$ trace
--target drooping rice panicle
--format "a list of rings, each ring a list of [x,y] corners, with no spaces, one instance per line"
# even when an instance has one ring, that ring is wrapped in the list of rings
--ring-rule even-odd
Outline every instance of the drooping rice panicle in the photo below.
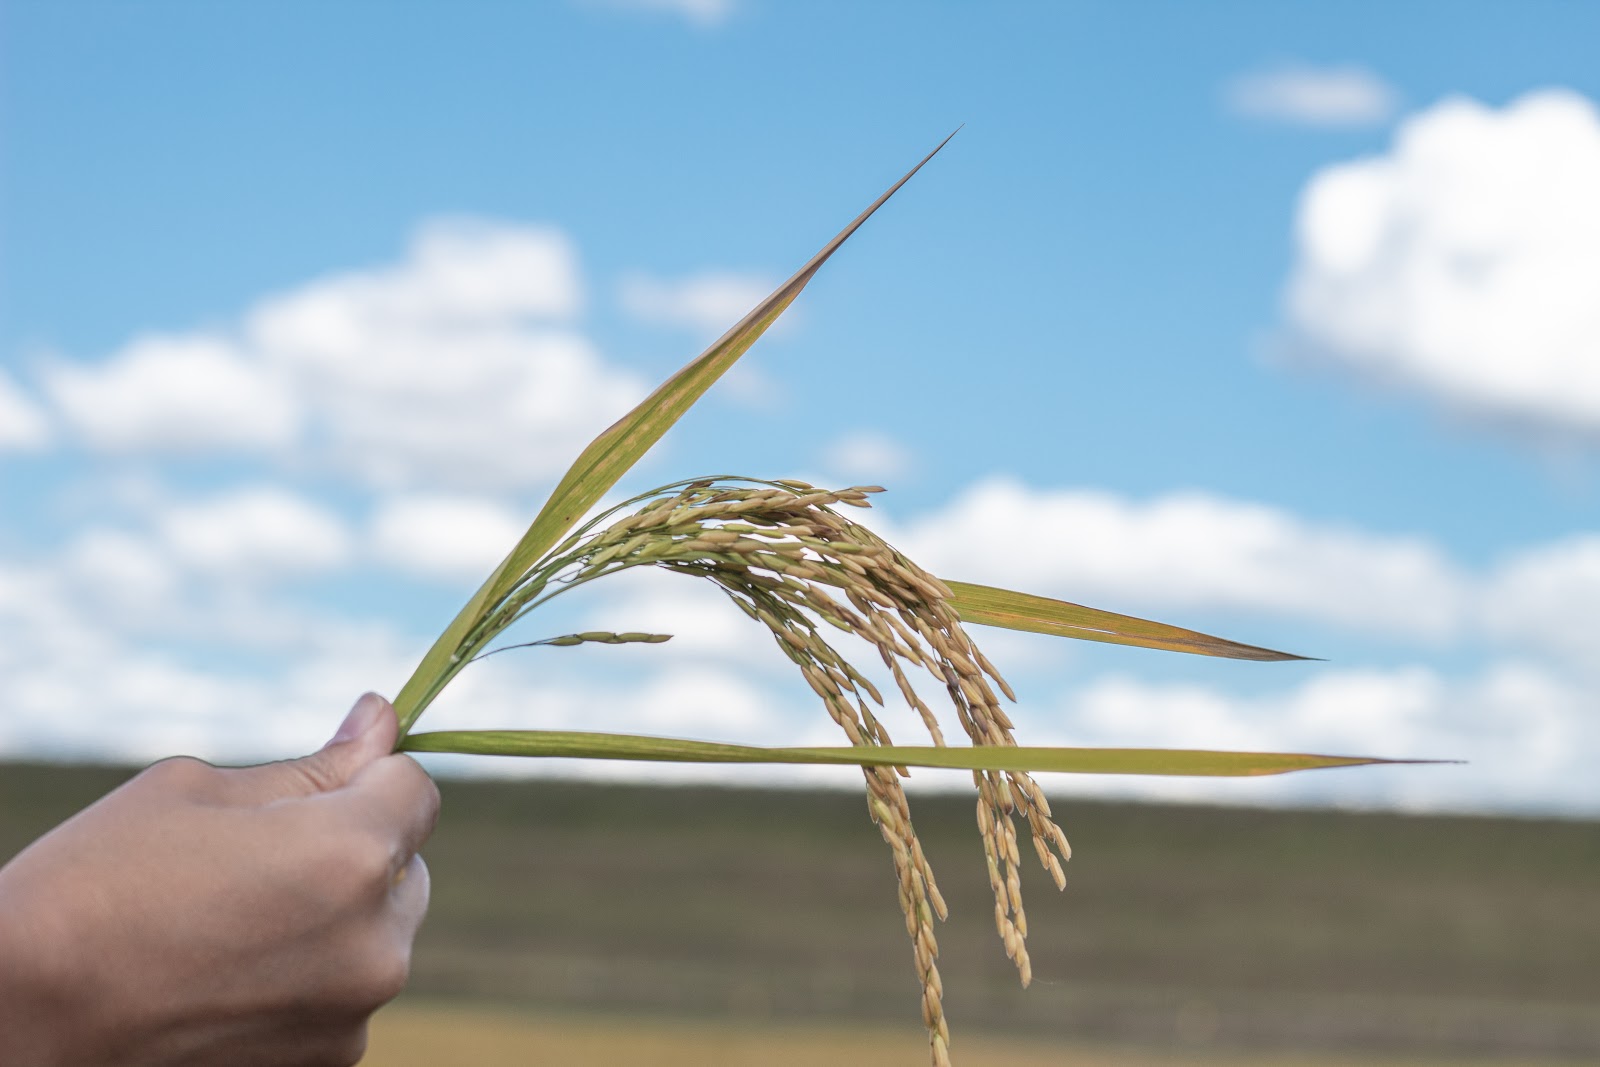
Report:
[[[988,752],[912,747],[887,754],[848,750],[854,758],[976,768],[979,828],[995,902],[996,926],[1026,985],[1030,977],[1014,817],[1026,820],[1037,856],[1060,888],[1070,848],[1037,785],[1021,766],[1082,773],[1249,775],[1397,761],[1290,753],[1227,753],[1017,748],[994,688],[1013,701],[1011,688],[965,634],[961,621],[1057,636],[1243,660],[1280,661],[1304,658],[1179,627],[1016,591],[956,582],[948,586],[833,509],[833,505],[868,506],[876,485],[826,491],[802,482],[717,477],[675,483],[635,498],[573,528],[784,312],[839,247],[949,141],[948,137],[749,313],[583,449],[521,537],[430,646],[393,701],[399,723],[396,750],[609,758],[727,760],[733,747],[777,762],[837,762],[835,750],[770,749],[612,735],[564,735],[559,731],[448,731],[412,735],[418,719],[466,665],[502,650],[488,647],[509,626],[552,597],[625,567],[659,566],[714,581],[751,617],[765,624],[854,746],[891,746],[888,730],[871,709],[883,703],[878,690],[822,638],[821,623],[859,635],[874,646],[898,689],[939,747],[946,745],[941,725],[911,683],[919,668],[946,690],[969,741]],[[950,1062],[932,924],[946,909],[914,831],[900,781],[907,767],[864,764],[870,811],[893,855],[936,1065]],[[665,635],[582,633],[528,643],[548,645],[649,642]]]
[[[926,671],[948,694],[963,730],[974,745],[1016,745],[994,686],[1013,700],[1011,689],[965,633],[947,587],[863,526],[832,510],[836,504],[869,507],[874,485],[827,491],[799,482],[716,478],[677,483],[627,502],[595,519],[523,574],[456,653],[459,662],[471,661],[506,627],[555,595],[610,573],[637,566],[654,566],[715,582],[748,616],[764,624],[854,746],[892,745],[887,728],[871,709],[884,704],[879,690],[824,638],[819,622],[856,635],[874,645],[904,699],[920,718],[937,746],[946,742],[938,721],[912,685],[910,669]],[[977,817],[1000,937],[1025,986],[1031,979],[1026,920],[1020,893],[1020,860],[1014,817],[1020,815],[1029,827],[1035,851],[1059,889],[1071,850],[1034,778],[1025,772],[976,771]],[[935,1065],[949,1064],[949,1031],[943,1012],[934,920],[946,917],[946,906],[915,832],[903,785],[904,768],[863,767],[870,815],[891,850]],[[661,640],[665,635],[585,633],[537,642],[542,644],[613,643]]]

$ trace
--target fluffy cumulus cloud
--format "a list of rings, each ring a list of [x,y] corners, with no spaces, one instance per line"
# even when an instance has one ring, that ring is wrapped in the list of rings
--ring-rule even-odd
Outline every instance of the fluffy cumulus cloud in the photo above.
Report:
[[[46,415],[39,405],[29,398],[4,370],[0,368],[0,451],[12,450],[30,452],[41,450],[50,443],[51,429]]]
[[[1011,482],[990,482],[940,509],[884,529],[911,554],[941,571],[1077,596],[1087,588],[1114,601],[1136,600],[1159,611],[1183,605],[1289,615],[1366,634],[1391,649],[1395,632],[1473,650],[1468,670],[1451,672],[1434,665],[1217,665],[1204,681],[1149,681],[1112,672],[1085,680],[1063,676],[1056,642],[1048,670],[1007,648],[1001,632],[983,630],[980,638],[1002,667],[1014,667],[1023,700],[1013,713],[1028,743],[1307,751],[1466,760],[1466,765],[1400,767],[1241,781],[1056,777],[1053,791],[1236,803],[1322,803],[1442,810],[1595,810],[1590,767],[1600,752],[1600,721],[1588,712],[1600,639],[1583,612],[1600,580],[1600,547],[1585,537],[1532,548],[1480,570],[1466,569],[1426,542],[1303,520],[1258,505],[1179,494],[1141,504],[1102,494],[1032,490]],[[768,636],[704,584],[648,570],[593,590],[582,627],[675,633],[675,641],[640,653],[652,669],[633,685],[610,673],[603,692],[578,677],[544,686],[537,704],[508,712],[530,723],[559,708],[563,722],[612,728],[625,721],[649,732],[744,738],[757,743],[838,743]],[[698,678],[727,684],[703,692],[738,709],[732,717],[694,700],[673,704],[675,685]],[[884,718],[904,741],[922,735],[912,716],[892,706]],[[1218,681],[1230,672],[1274,675],[1248,695]],[[842,649],[876,679],[870,654],[843,638]],[[919,774],[921,784],[960,785],[952,777]],[[1094,648],[1084,645],[1078,666],[1093,662]]]
[[[1350,65],[1322,67],[1295,63],[1249,72],[1236,77],[1225,87],[1225,101],[1232,112],[1250,118],[1321,127],[1362,126],[1386,122],[1395,111],[1399,95],[1386,81],[1366,68]]]
[[[34,756],[147,760],[182,752],[222,761],[255,761],[301,754],[322,744],[354,697],[368,688],[395,693],[426,646],[385,623],[354,621],[323,610],[287,611],[283,603],[247,602],[243,607],[283,615],[282,622],[249,646],[272,655],[268,670],[228,653],[249,644],[240,633],[226,633],[226,615],[242,608],[237,600],[217,606],[186,598],[182,578],[158,540],[91,534],[59,553],[17,565],[0,559],[0,688],[7,712],[0,719],[0,757]],[[545,649],[489,659],[465,672],[430,712],[429,725],[439,728],[562,728],[695,736],[747,741],[839,742],[798,675],[774,687],[772,672],[748,668],[775,658],[762,631],[701,584],[656,574],[598,597],[564,621],[583,622],[586,612],[616,628],[652,622],[651,612],[667,612],[675,629],[699,622],[698,609],[714,626],[676,645]],[[167,609],[156,634],[134,618],[107,611],[85,582],[112,578],[124,593],[156,596]],[[473,761],[462,768],[474,772],[563,773],[575,768],[536,763]],[[726,778],[715,768],[643,768],[646,777]],[[579,768],[579,773],[639,775],[640,767]],[[198,632],[208,641],[198,652],[186,639]]]
[[[279,582],[262,584],[238,568],[299,572],[310,559],[325,563],[342,547],[338,525],[311,505],[275,490],[257,489],[158,510],[125,527],[89,526],[55,548],[0,559],[0,756],[151,759],[186,751],[218,759],[253,760],[296,754],[317,747],[354,697],[367,687],[396,685],[418,650],[384,626],[352,621],[290,604]]]
[[[1450,636],[1462,625],[1468,592],[1456,567],[1426,540],[1309,522],[1272,507],[1194,492],[1173,494],[1142,503],[1093,490],[1035,490],[1008,479],[992,479],[975,485],[940,510],[909,523],[895,535],[912,556],[942,575],[1111,605],[1215,608],[1290,616],[1350,627],[1436,639]]]
[[[226,339],[199,335],[147,336],[130,343],[102,365],[57,362],[47,369],[44,384],[64,419],[90,446],[107,451],[202,452],[219,449],[283,449],[293,443],[302,420],[302,405],[283,376],[265,362],[255,359]]]
[[[769,278],[737,273],[712,271],[674,279],[659,278],[640,273],[629,274],[619,282],[618,299],[623,310],[641,321],[654,325],[683,328],[710,339],[719,336],[738,322],[777,287],[777,283]]]
[[[126,612],[150,611],[151,606],[168,602],[178,590],[181,580],[180,568],[162,546],[151,538],[113,527],[90,526],[77,533],[67,545],[61,560],[61,575],[66,579],[64,592],[81,603],[87,601]]]
[[[201,656],[231,658],[239,653],[280,655],[286,647],[297,647],[315,594],[332,577],[341,577],[357,564],[359,541],[340,514],[306,495],[284,486],[245,483],[200,496],[173,496],[162,486],[147,486],[135,493],[109,493],[96,503],[96,516],[73,523],[55,543],[24,547],[12,539],[0,553],[0,570],[10,569],[12,588],[31,590],[11,603],[19,612],[31,601],[50,601],[83,620],[82,629],[152,651],[166,643],[186,644]],[[38,635],[26,619],[18,615],[0,629],[15,650],[27,648]],[[0,675],[0,704],[13,679]]]
[[[1491,634],[1518,647],[1551,651],[1592,670],[1600,665],[1600,592],[1600,535],[1581,535],[1524,550],[1503,561],[1486,584],[1481,601],[1483,624]]]
[[[406,494],[382,500],[372,519],[371,544],[378,560],[406,574],[452,583],[482,581],[519,540],[528,520],[497,500],[428,494]]]
[[[396,265],[329,276],[259,302],[232,331],[143,337],[96,363],[55,360],[45,373],[46,391],[69,426],[90,446],[114,452],[241,451],[340,470],[369,485],[396,489],[441,486],[501,489],[535,484],[557,474],[586,441],[645,393],[642,381],[606,363],[571,323],[583,304],[573,248],[555,231],[506,223],[438,219],[419,228],[405,258]]]
[[[285,577],[332,570],[348,562],[353,543],[341,520],[326,510],[289,491],[269,486],[234,489],[207,501],[176,505],[159,518],[159,532],[174,559],[184,566],[213,575],[225,575],[240,582],[265,582]]]
[[[1455,635],[1474,665],[1453,673],[1423,662],[1407,666],[1223,664],[1199,681],[1136,679],[1117,672],[1065,677],[1056,665],[1019,664],[1018,735],[1029,743],[1282,750],[1468,759],[1468,766],[1404,767],[1241,781],[1058,777],[1052,791],[1232,802],[1304,802],[1442,809],[1596,811],[1590,767],[1600,754],[1600,722],[1590,712],[1600,638],[1585,610],[1600,589],[1600,542],[1586,536],[1530,548],[1474,573],[1420,542],[1307,522],[1261,506],[1184,494],[1138,503],[1096,493],[1036,490],[995,480],[886,533],[938,571],[1089,599],[1136,600],[1158,610],[1188,604],[1294,616],[1377,634]],[[232,761],[285,756],[317,746],[353,696],[369,686],[394,693],[426,643],[419,636],[294,601],[283,576],[338,564],[364,543],[379,566],[428,580],[475,581],[518,534],[522,520],[491,499],[404,494],[381,499],[360,539],[314,501],[260,485],[193,499],[157,499],[125,527],[89,526],[59,547],[26,560],[0,558],[0,753],[152,758],[180,750]],[[836,730],[766,633],[705,582],[641,569],[556,601],[522,640],[575,629],[643,630],[677,635],[666,645],[527,650],[475,664],[429,714],[433,728],[566,727],[764,743],[839,744]],[[724,769],[445,762],[447,770],[727,780]],[[759,771],[738,780],[852,783],[850,772]],[[1223,681],[1233,672],[1273,672],[1269,689],[1242,693]],[[911,712],[891,706],[884,719],[906,741],[922,735]],[[878,678],[866,649],[837,636],[845,653]],[[931,774],[916,782],[956,787],[958,776]],[[1012,662],[1001,641],[985,641],[1003,668]],[[280,581],[253,584],[239,574],[278,574]],[[1096,647],[1083,646],[1077,665],[1093,664]]]
[[[1325,668],[1307,680],[1260,696],[1242,697],[1213,686],[1152,683],[1124,677],[1105,678],[1072,692],[1051,711],[1026,715],[1026,725],[1060,743],[1342,753],[1409,759],[1464,760],[1466,764],[1323,771],[1262,781],[1122,780],[1113,788],[1136,795],[1263,802],[1314,801],[1421,809],[1494,810],[1594,810],[1592,763],[1600,744],[1600,724],[1588,713],[1587,688],[1571,678],[1532,663],[1502,659],[1465,678],[1449,678],[1423,666],[1386,670]],[[1096,783],[1058,778],[1057,787],[1082,790]]]
[[[1450,409],[1548,435],[1600,441],[1600,185],[1600,115],[1591,101],[1571,91],[1549,90],[1529,94],[1499,110],[1461,97],[1446,100],[1405,120],[1387,154],[1328,167],[1314,176],[1303,193],[1296,226],[1297,259],[1286,297],[1292,351],[1431,398]]]
[[[1342,524],[1313,522],[1262,504],[1197,493],[1174,493],[1140,501],[1101,491],[1039,489],[999,477],[978,483],[938,509],[902,521],[870,520],[916,560],[943,576],[1025,590],[1120,610],[1158,614],[1184,610],[1273,616],[1342,630],[1351,635],[1433,649],[1474,646],[1496,654],[1528,655],[1566,671],[1600,678],[1600,629],[1593,606],[1600,601],[1600,537],[1585,533],[1527,546],[1480,568],[1467,567],[1426,538],[1376,532]]]
[[[418,651],[382,628],[301,617],[274,649],[279,656],[278,668],[266,673],[227,665],[221,656],[204,660],[158,645],[146,635],[120,630],[74,601],[39,599],[66,591],[55,575],[34,573],[26,578],[0,568],[0,669],[7,713],[0,717],[0,757],[46,757],[150,760],[185,752],[216,760],[249,762],[303,754],[324,741],[354,697],[370,686],[395,687]]]
[[[524,226],[456,220],[425,225],[398,263],[325,277],[258,301],[224,329],[140,337],[95,363],[55,356],[30,383],[0,377],[0,448],[39,450],[67,441],[138,462],[109,464],[42,502],[35,526],[0,529],[0,755],[153,758],[182,751],[222,760],[260,760],[315,749],[362,689],[396,692],[448,612],[412,626],[349,600],[382,584],[389,605],[477,583],[517,540],[534,510],[522,489],[557,472],[589,437],[645,391],[643,383],[600,360],[577,327],[584,300],[572,248],[558,233]],[[1095,669],[1106,649],[1002,632],[984,633],[986,647],[1020,684],[1019,735],[1025,742],[1283,749],[1470,758],[1471,768],[1403,768],[1236,783],[1062,778],[1054,788],[1200,799],[1596,811],[1585,772],[1600,755],[1591,707],[1600,643],[1591,608],[1600,594],[1600,540],[1586,534],[1514,551],[1488,567],[1467,567],[1424,538],[1309,519],[1271,506],[1191,491],[1142,499],[989,478],[935,509],[898,517],[865,516],[935,572],[1158,616],[1225,611],[1338,630],[1352,647],[1381,649],[1380,664],[1296,665],[1266,678],[1255,664],[1176,664],[1156,682]],[[768,634],[706,583],[643,568],[552,602],[507,641],[589,629],[673,633],[667,644],[523,650],[474,664],[429,713],[432,727],[567,727],[764,743],[839,744],[840,735]],[[718,333],[764,295],[769,283],[700,277],[635,287],[633,312],[669,327]],[[772,771],[471,761],[450,770],[854,784],[849,769]],[[846,480],[876,481],[904,471],[906,450],[883,435],[861,432],[836,440],[822,465]],[[891,706],[883,720],[905,741],[923,736],[913,712]],[[891,694],[868,649],[840,636],[840,647]],[[169,457],[222,454],[227,463],[168,462]],[[932,774],[915,781],[961,787],[961,776]],[[1091,673],[1064,674],[1062,652]]]

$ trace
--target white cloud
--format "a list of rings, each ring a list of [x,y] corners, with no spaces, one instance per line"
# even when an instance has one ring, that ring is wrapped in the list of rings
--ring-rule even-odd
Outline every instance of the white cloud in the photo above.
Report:
[[[777,283],[764,277],[727,272],[707,272],[673,280],[656,278],[641,274],[625,276],[619,286],[619,300],[624,310],[640,320],[650,324],[689,329],[709,339],[718,337],[737,323],[777,287]]]
[[[645,394],[640,380],[606,366],[586,341],[576,335],[491,327],[396,333],[374,330],[361,348],[342,350],[314,363],[309,357],[298,368],[307,392],[315,396],[324,416],[325,446],[334,462],[371,485],[387,488],[441,486],[467,490],[518,488],[540,483],[563,471],[590,439]]]
[[[630,729],[659,735],[696,737],[704,739],[770,737],[779,732],[773,729],[777,724],[762,711],[770,696],[764,687],[753,685],[731,672],[711,675],[698,671],[662,672],[641,688],[630,710]]]
[[[65,574],[74,580],[77,592],[108,602],[117,609],[150,611],[152,605],[169,602],[176,592],[181,579],[167,554],[149,540],[118,529],[91,526],[80,532],[66,548],[63,561]]]
[[[779,671],[791,668],[788,659],[776,656],[766,629],[740,612],[727,596],[709,582],[650,568],[642,568],[594,586],[594,604],[585,613],[584,627],[598,630],[655,632],[674,635],[672,642],[652,658],[720,666],[723,670],[732,665],[757,670],[770,667]]]
[[[50,443],[52,435],[49,421],[43,410],[27,396],[4,369],[0,367],[0,451],[39,451]]]
[[[1596,812],[1591,766],[1600,753],[1600,729],[1582,673],[1520,660],[1493,660],[1461,678],[1421,665],[1387,669],[1299,666],[1293,671],[1302,681],[1244,696],[1211,683],[1154,682],[1113,675],[1079,681],[1031,672],[1014,713],[1024,743],[1276,750],[1469,759],[1470,765],[1328,772],[1244,781],[1052,776],[1050,792],[1250,803],[1330,803],[1424,809]],[[180,575],[165,540],[89,529],[52,561],[0,563],[0,753],[152,759],[179,751],[240,762],[293,755],[320,745],[354,695],[368,687],[393,694],[419,656],[423,642],[401,639],[387,627],[309,613],[286,615],[268,599],[253,604],[277,615],[268,669],[239,667],[212,648],[247,647],[258,636],[229,630],[233,601],[174,625],[181,635],[203,629],[214,645],[188,651],[70,591],[94,580],[135,601],[154,596],[170,607]],[[636,581],[609,580],[599,597],[573,602],[584,627],[678,633],[667,645],[542,650],[493,658],[466,671],[428,715],[427,728],[572,728],[721,739],[751,743],[841,743],[831,722],[764,633],[704,584],[657,572],[639,572]],[[761,782],[824,781],[851,787],[853,773],[758,768],[741,775],[722,768],[474,760],[451,765],[471,772]],[[1589,572],[1592,545],[1577,541],[1527,553],[1493,572],[1511,588],[1533,588]],[[908,713],[893,707],[886,717],[903,741],[921,736]],[[185,513],[242,514],[245,509],[212,502],[184,505]],[[918,773],[914,785],[960,786],[951,776]]]
[[[824,457],[824,465],[831,472],[844,478],[873,483],[888,483],[907,476],[913,467],[913,458],[909,449],[892,437],[876,431],[856,431],[844,435],[829,446]]]
[[[582,310],[583,298],[574,249],[564,235],[552,229],[466,218],[441,218],[423,222],[413,236],[406,259],[398,265],[328,276],[287,294],[270,298],[252,315],[251,328],[261,349],[299,354],[307,358],[336,358],[367,343],[375,327],[390,331],[437,324],[572,319]]]
[[[182,335],[141,339],[96,365],[60,362],[48,372],[49,393],[81,436],[96,447],[129,452],[242,448],[300,463],[338,469],[385,489],[447,486],[459,490],[515,488],[540,483],[559,473],[589,439],[645,394],[643,382],[604,363],[589,343],[568,325],[583,301],[571,244],[554,230],[485,221],[441,220],[420,226],[405,259],[397,265],[331,276],[258,303],[233,335]]]
[[[1586,666],[1600,678],[1600,560],[1600,535],[1582,535],[1519,552],[1502,563],[1486,583],[1481,608],[1484,628],[1495,637],[1528,648],[1548,650],[1569,658],[1574,665]]]
[[[680,18],[692,25],[709,29],[719,27],[728,21],[740,5],[740,0],[586,0],[590,6],[609,8],[620,11],[662,15]]]
[[[381,503],[372,520],[372,540],[378,559],[406,573],[452,583],[481,581],[489,575],[521,537],[533,514],[521,515],[502,503],[487,499],[413,494],[389,498]]]
[[[1410,809],[1597,812],[1591,769],[1600,747],[1585,690],[1570,680],[1527,664],[1503,662],[1456,681],[1425,668],[1331,670],[1266,694],[1242,696],[1211,685],[1156,683],[1111,675],[1071,689],[1026,687],[1013,714],[1023,743],[1320,752],[1398,757],[1467,759],[1467,765],[1327,771],[1265,779],[1172,779],[1123,776],[1047,776],[1047,792],[1239,803],[1321,803]],[[214,759],[249,761],[299,754],[320,745],[355,695],[369,686],[393,693],[421,650],[378,633],[321,632],[271,674],[254,675],[97,637],[90,644],[97,670],[82,671],[83,633],[48,641],[16,632],[0,608],[0,627],[10,648],[0,649],[8,714],[0,723],[0,752],[152,759],[182,751]],[[475,665],[457,680],[423,720],[425,729],[518,728],[599,730],[765,744],[841,744],[837,730],[798,679],[749,675],[728,667],[655,662],[670,646],[514,653]],[[787,782],[806,778],[852,787],[856,776],[759,767],[742,776],[723,768],[476,759],[450,765],[474,773]],[[961,788],[951,777],[917,771],[912,783]]]
[[[1320,67],[1302,64],[1288,64],[1241,75],[1228,84],[1225,95],[1230,110],[1247,117],[1312,126],[1360,126],[1382,123],[1394,115],[1398,94],[1388,83],[1371,71],[1355,65]]]
[[[1171,748],[1228,748],[1246,751],[1289,751],[1402,758],[1463,759],[1467,765],[1321,771],[1265,780],[1118,780],[1110,788],[1125,795],[1259,802],[1311,801],[1423,809],[1488,810],[1595,810],[1592,763],[1600,753],[1600,727],[1588,713],[1586,689],[1569,678],[1526,663],[1503,660],[1468,678],[1448,679],[1422,666],[1393,670],[1325,669],[1297,686],[1263,696],[1241,697],[1205,685],[1152,683],[1121,677],[1100,679],[1057,703],[1053,726],[1040,715],[1027,715],[1019,724],[1037,744],[1045,731],[1062,743]],[[1106,791],[1098,783],[1055,777],[1051,784],[1078,791]]]
[[[1034,490],[1010,480],[992,479],[973,486],[937,512],[919,518],[893,536],[912,557],[940,575],[1048,594],[1114,609],[1118,604],[1233,609],[1296,617],[1377,632],[1440,639],[1459,631],[1466,613],[1466,581],[1437,549],[1423,539],[1370,534],[1353,528],[1314,524],[1265,505],[1232,501],[1197,492],[1172,494],[1139,504],[1109,493],[1085,490]]]
[[[293,601],[318,589],[295,580],[339,569],[352,561],[354,542],[342,519],[318,504],[282,487],[236,486],[205,498],[175,499],[161,486],[148,486],[111,509],[118,520],[98,518],[75,527],[55,551],[36,550],[16,557],[17,574],[26,573],[32,598],[60,604],[65,615],[92,621],[93,627],[119,640],[140,641],[155,649],[171,642],[281,654],[304,640],[308,619],[316,615]],[[0,616],[6,611],[0,595]]]
[[[331,513],[290,491],[272,487],[235,488],[208,500],[174,506],[159,518],[160,533],[172,558],[184,567],[249,585],[287,576],[328,571],[348,562],[353,544],[343,522]]]
[[[1125,744],[1183,748],[1213,748],[1249,751],[1278,750],[1322,751],[1334,754],[1389,755],[1396,757],[1453,756],[1453,751],[1427,752],[1429,743],[1452,744],[1425,731],[1419,721],[1443,702],[1445,684],[1429,670],[1413,667],[1395,671],[1329,670],[1291,690],[1246,700],[1205,686],[1186,684],[1154,684],[1117,676],[1092,684],[1076,698],[1070,726],[1101,743],[1118,736]]]
[[[93,447],[110,451],[207,451],[219,449],[277,449],[291,444],[302,417],[301,405],[280,375],[221,338],[195,335],[139,338],[102,365],[88,366],[59,361],[45,369],[46,390],[70,426]]]
[[[268,668],[235,665],[227,650],[252,646],[213,624],[225,618],[202,610],[186,620],[167,620],[157,634],[81,595],[86,580],[115,579],[126,594],[168,594],[175,579],[156,545],[138,538],[101,531],[88,533],[58,561],[46,559],[19,566],[0,561],[0,755],[150,760],[181,752],[219,760],[255,761],[304,753],[324,741],[356,695],[368,688],[394,694],[422,653],[424,642],[401,639],[388,627],[304,612],[279,634]],[[496,658],[467,670],[428,714],[427,727],[566,728],[696,736],[742,741],[811,740],[831,726],[797,675],[775,691],[769,675],[748,678],[737,662],[711,667],[714,650],[687,643],[676,657],[660,657],[661,647],[554,649]],[[724,778],[720,768],[668,769],[666,777]],[[498,769],[525,774],[563,769],[546,762],[518,762]],[[618,765],[584,772],[649,777],[655,769]],[[657,574],[671,588],[720,595],[679,578]],[[797,714],[822,729],[792,731],[784,725]],[[201,648],[185,642],[201,626],[210,642]],[[469,764],[477,772],[495,769],[489,760]],[[721,614],[748,622],[725,602]]]
[[[1413,808],[1597,812],[1591,767],[1600,754],[1600,723],[1591,712],[1599,638],[1586,610],[1600,594],[1600,540],[1586,535],[1526,549],[1481,572],[1465,572],[1426,542],[1305,521],[1278,510],[1199,494],[1175,494],[1140,503],[1104,493],[1035,490],[995,479],[886,533],[938,572],[1026,588],[1112,606],[1227,608],[1406,636],[1492,642],[1477,666],[1454,676],[1434,665],[1283,668],[1299,681],[1263,693],[1252,665],[1207,664],[1204,684],[1085,675],[1104,650],[1021,635],[981,635],[1002,669],[1016,666],[1005,639],[1048,645],[1047,659],[1013,672],[1023,702],[1014,711],[1023,743],[1257,749],[1468,758],[1470,767],[1388,768],[1246,781],[1055,777],[1052,792],[1250,803],[1327,803]],[[131,515],[126,529],[99,524],[75,530],[56,551],[0,564],[0,753],[148,759],[181,751],[244,762],[314,749],[362,688],[395,693],[427,642],[292,600],[312,593],[275,579],[348,562],[354,546],[341,521],[280,487],[242,487],[196,501],[145,486],[117,505]],[[427,728],[568,728],[700,737],[760,744],[841,742],[834,726],[765,632],[705,583],[646,569],[553,603],[523,640],[581,628],[675,633],[667,645],[545,649],[506,654],[471,667],[428,715]],[[360,544],[406,575],[475,582],[502,556],[529,517],[496,498],[404,493],[381,498]],[[481,773],[854,785],[853,772],[471,760],[451,767]],[[914,715],[892,703],[883,718],[902,742],[922,737]],[[878,681],[868,651],[843,637],[840,649]],[[959,776],[918,773],[914,786],[961,787]]]
[[[354,697],[370,686],[393,692],[421,652],[383,627],[290,609],[273,599],[243,599],[206,575],[183,576],[161,538],[102,528],[86,529],[56,555],[0,562],[0,754],[148,760],[183,752],[219,759],[256,760],[302,754],[324,741]],[[239,650],[270,652],[267,667],[246,667],[233,656]]]
[[[308,753],[327,739],[356,695],[373,686],[394,691],[417,654],[382,633],[335,625],[301,627],[305,644],[272,671],[259,674],[180,656],[136,640],[123,641],[88,622],[75,619],[68,631],[53,635],[40,632],[38,613],[8,614],[0,604],[0,632],[6,639],[0,651],[0,687],[8,713],[0,720],[0,754],[11,756],[152,760],[183,752],[215,760],[253,762]]]
[[[1395,635],[1434,644],[1472,642],[1533,655],[1600,677],[1600,536],[1581,534],[1523,548],[1482,569],[1468,569],[1429,539],[1377,533],[1344,525],[1315,523],[1268,506],[1197,493],[1173,493],[1142,502],[1094,490],[1040,490],[998,477],[976,484],[938,510],[901,523],[879,518],[872,523],[916,561],[947,578],[977,581],[1158,617],[1182,610],[1249,612],[1291,618],[1370,635]]]
[[[1591,102],[1567,90],[1534,92],[1498,111],[1468,99],[1449,99],[1410,118],[1402,125],[1388,154],[1329,167],[1315,175],[1303,193],[1297,224],[1298,259],[1285,298],[1296,352],[1429,397],[1454,410],[1551,434],[1600,438],[1600,191],[1600,118]]]

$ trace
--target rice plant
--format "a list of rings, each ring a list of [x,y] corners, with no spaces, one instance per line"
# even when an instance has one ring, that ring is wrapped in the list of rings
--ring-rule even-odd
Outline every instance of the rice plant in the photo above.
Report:
[[[727,333],[590,444],[567,472],[521,539],[440,636],[396,698],[401,750],[544,757],[685,761],[844,764],[862,768],[870,813],[892,854],[934,1065],[950,1063],[934,924],[947,910],[916,834],[902,782],[913,766],[969,769],[977,791],[977,820],[1001,941],[1026,986],[1031,976],[1016,824],[1025,823],[1038,859],[1060,889],[1071,849],[1031,771],[1188,775],[1264,775],[1304,769],[1402,761],[1304,754],[1018,747],[999,695],[1015,700],[1012,690],[970,637],[963,624],[989,625],[1082,639],[1249,660],[1289,660],[1301,657],[1043,597],[941,579],[927,572],[839,508],[868,507],[876,485],[823,490],[801,482],[724,475],[689,479],[651,490],[579,523],[630,468],[784,311],[829,257],[940,148],[941,144]],[[505,631],[550,600],[608,575],[643,565],[711,582],[772,635],[850,743],[840,748],[766,748],[699,741],[560,731],[411,732],[419,717],[457,674],[479,658],[526,646],[664,642],[662,634],[586,632],[491,648]],[[897,746],[874,709],[885,705],[880,691],[827,638],[833,629],[862,638],[875,649],[904,701],[918,713],[932,745]],[[939,720],[912,683],[924,675],[945,691],[969,744],[949,746]]]

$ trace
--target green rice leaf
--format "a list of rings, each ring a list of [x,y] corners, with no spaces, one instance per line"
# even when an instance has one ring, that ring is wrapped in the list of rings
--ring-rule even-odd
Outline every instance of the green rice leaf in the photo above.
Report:
[[[887,746],[772,748],[609,733],[553,731],[443,731],[412,734],[403,740],[402,751],[514,756],[709,763],[816,764],[871,766],[908,766],[973,770],[1219,777],[1264,776],[1311,769],[1371,765],[1445,762],[1304,754],[1185,750],[987,746],[973,747]]]
[[[976,584],[945,581],[955,595],[952,602],[964,622],[1092,641],[1113,643],[1226,658],[1261,661],[1307,660],[1312,658],[1244,644],[1182,628],[1053,599]]]
[[[485,611],[560,539],[665,433],[782,314],[836,250],[954,136],[954,132],[859,215],[784,284],[766,298],[702,354],[671,377],[629,413],[598,436],[574,462],[521,539],[440,636],[394,699],[402,737],[460,664],[451,658]]]
[[[839,247],[953,137],[953,133],[840,232],[804,266],[693,361],[682,368],[631,411],[592,442],[570,468],[508,560],[507,573],[517,573],[543,555],[607,492],[780,316]]]

